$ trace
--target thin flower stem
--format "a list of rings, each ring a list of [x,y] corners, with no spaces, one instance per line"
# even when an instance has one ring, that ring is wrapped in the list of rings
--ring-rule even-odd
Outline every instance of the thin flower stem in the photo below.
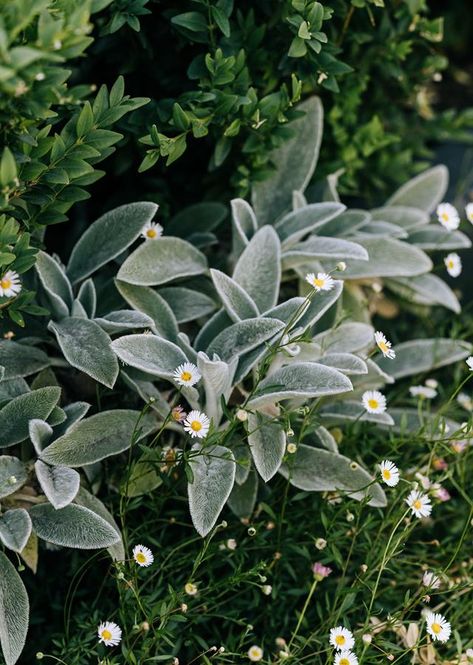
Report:
[[[301,626],[313,595],[319,581],[315,577],[312,584],[305,602],[301,613],[299,617],[298,622],[289,642],[288,647],[289,650],[299,632]]]

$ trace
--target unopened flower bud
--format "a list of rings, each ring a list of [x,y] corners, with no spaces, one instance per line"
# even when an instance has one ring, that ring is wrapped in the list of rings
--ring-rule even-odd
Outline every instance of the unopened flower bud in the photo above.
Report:
[[[327,545],[327,541],[323,538],[317,538],[315,542],[315,547],[319,550],[324,550]]]
[[[373,639],[371,634],[367,633],[362,635],[362,640],[365,645],[367,645],[371,644],[372,640]]]
[[[297,450],[297,445],[294,443],[288,443],[286,449],[288,454],[294,454]]]
[[[246,411],[242,409],[238,409],[236,413],[236,417],[240,422],[244,422],[247,421],[248,415]]]
[[[228,539],[226,542],[226,547],[230,550],[235,550],[237,547],[237,541],[234,539]]]
[[[341,262],[337,263],[336,267],[338,271],[342,271],[342,272],[346,270],[347,266],[345,262],[343,261],[339,261]]]
[[[249,527],[247,531],[248,535],[252,537],[256,535],[256,529],[253,527]]]
[[[268,596],[271,595],[272,591],[272,586],[270,585],[263,585],[261,588],[261,590],[263,594]]]
[[[8,478],[8,484],[12,486],[16,484],[17,483],[17,479],[16,476],[12,475]]]

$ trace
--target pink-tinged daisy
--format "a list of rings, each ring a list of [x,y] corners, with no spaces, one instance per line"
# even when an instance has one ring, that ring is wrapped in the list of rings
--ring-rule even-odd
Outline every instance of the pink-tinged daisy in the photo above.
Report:
[[[324,565],[319,562],[313,563],[312,569],[314,576],[317,580],[317,581],[321,581],[332,573],[332,569],[329,567]],[[322,549],[324,548],[319,546],[318,549]],[[322,539],[318,539],[319,541]]]
[[[439,589],[441,585],[441,580],[433,572],[429,571],[425,571],[423,575],[422,582],[423,585],[431,590]]]
[[[3,276],[0,280],[0,297],[6,297],[10,298],[15,296],[19,294],[22,288],[20,279],[18,273],[14,271],[8,270]]]

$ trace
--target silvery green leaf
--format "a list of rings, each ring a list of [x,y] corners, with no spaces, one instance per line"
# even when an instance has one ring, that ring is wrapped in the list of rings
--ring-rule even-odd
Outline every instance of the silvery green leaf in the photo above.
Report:
[[[368,254],[365,248],[354,242],[337,238],[330,238],[319,236],[311,236],[308,240],[293,246],[282,254],[283,268],[288,269],[300,265],[310,264],[311,261],[330,259],[334,260],[345,259],[350,261],[355,259],[364,261],[368,261]]]
[[[182,277],[188,277],[206,272],[207,268],[207,259],[202,253],[189,243],[180,238],[172,237],[162,237],[158,239],[142,243],[123,263],[117,275],[118,279],[127,283],[142,286],[151,286],[164,284]]]
[[[13,399],[0,410],[0,448],[6,447],[21,442],[29,436],[28,424],[31,419],[38,418],[43,420],[47,419],[50,414],[59,400],[61,392],[61,388],[52,386],[50,387],[41,388],[19,396]]]
[[[120,537],[116,530],[105,519],[86,507],[74,504],[70,504],[64,508],[57,510],[51,505],[45,503],[32,506],[29,513],[33,523],[33,528],[38,537],[53,544],[61,546],[87,550],[105,548],[119,542]]]
[[[337,353],[341,352],[356,353],[365,350],[374,345],[374,330],[372,326],[361,322],[346,322],[333,329],[327,330],[315,336],[314,341],[321,345],[325,353]]]
[[[285,325],[284,323],[275,319],[265,318],[256,318],[254,319],[247,319],[231,325],[220,333],[211,343],[206,351],[209,356],[216,354],[222,359],[228,362],[235,357],[240,356],[271,340],[275,335],[284,329]]]
[[[58,343],[66,360],[73,366],[109,388],[113,387],[117,377],[119,369],[117,360],[110,348],[111,339],[100,327],[96,322],[76,317],[71,317],[57,322],[50,321],[48,328],[55,334]]]
[[[177,344],[181,349],[186,357],[187,357],[189,361],[195,364],[197,363],[197,353],[191,344],[189,337],[184,333],[178,333]]]
[[[176,214],[172,218],[166,225],[165,233],[169,236],[177,236],[187,238],[193,234],[211,231],[220,225],[228,214],[228,210],[226,206],[219,202],[205,201],[188,206]]]
[[[146,314],[133,310],[128,310],[124,309],[111,312],[103,317],[96,318],[95,320],[106,333],[111,334],[115,334],[120,332],[142,328],[148,328],[150,329],[154,327],[154,320]]]
[[[216,310],[218,305],[212,298],[205,293],[185,287],[164,287],[159,290],[159,295],[167,302],[173,313],[175,318],[179,324],[184,323],[198,319],[208,315]],[[168,336],[169,340],[173,338]]]
[[[260,229],[253,237],[240,256],[233,272],[233,278],[252,299],[260,311],[264,311],[276,305],[278,297],[281,277],[280,252],[280,240],[272,227],[266,226]]]
[[[261,345],[242,355],[239,359],[237,369],[235,373],[234,382],[235,385],[241,382],[249,373],[267,354],[267,345]]]
[[[108,523],[116,532],[119,538],[117,542],[107,548],[108,551],[113,560],[118,561],[123,561],[125,558],[125,554],[124,547],[120,530],[112,515],[103,503],[97,497],[93,495],[81,486],[75,499],[75,503],[90,510]]]
[[[202,377],[202,383],[205,393],[205,411],[208,417],[213,420],[215,426],[218,424],[222,415],[221,398],[227,401],[231,393],[233,385],[233,379],[238,360],[235,356],[229,363],[215,359],[211,360],[205,353],[199,351],[197,359],[197,365]]]
[[[128,449],[132,442],[133,436],[139,432],[139,440],[155,429],[156,423],[154,418],[150,413],[140,419],[140,412],[132,410],[120,409],[115,409],[108,411],[103,411],[76,423],[62,436],[56,439],[46,448],[41,452],[41,460],[53,465],[72,467],[79,467],[97,462]]]
[[[40,250],[37,255],[35,267],[41,284],[49,299],[53,315],[58,318],[68,317],[71,305],[72,307],[73,296],[70,282],[63,269],[55,259],[44,252]]]
[[[0,541],[9,549],[15,552],[20,553],[26,545],[31,534],[32,528],[32,523],[28,513],[24,508],[6,510],[0,517]]]
[[[338,453],[338,446],[336,441],[332,434],[323,426],[318,426],[314,433],[317,439],[324,448],[328,450],[333,452]]]
[[[365,361],[353,354],[342,352],[337,352],[335,353],[328,353],[322,356],[318,361],[321,364],[337,369],[347,375],[353,375],[368,374],[368,368]]]
[[[129,476],[123,483],[120,489],[122,495],[132,498],[149,494],[162,485],[163,481],[159,471],[162,462],[161,458],[162,450],[154,450],[140,456],[132,465],[129,471]]]
[[[70,312],[70,316],[84,319],[88,319],[89,318],[87,313],[84,307],[81,302],[77,299],[75,299],[72,304],[72,306]]]
[[[37,479],[44,493],[52,505],[57,509],[63,508],[72,502],[78,492],[80,484],[80,474],[73,469],[62,466],[50,466],[38,459],[35,464],[35,470]]]
[[[300,191],[294,190],[292,194],[292,206],[293,210],[296,210],[307,206],[308,202],[304,194]]]
[[[227,313],[222,309],[218,311],[204,324],[194,340],[194,347],[198,350],[206,350],[216,336],[233,323],[232,322]]]
[[[402,186],[391,196],[387,202],[386,206],[410,206],[422,209],[428,213],[433,212],[438,204],[442,201],[447,190],[449,177],[447,168],[443,165],[438,165],[423,172],[406,183]]]
[[[48,443],[53,433],[53,429],[51,425],[44,420],[35,418],[29,421],[28,426],[29,436],[37,455],[39,456],[44,448]]]
[[[274,226],[283,244],[286,249],[298,242],[305,236],[312,232],[322,229],[325,230],[325,225],[340,214],[346,209],[343,204],[334,202],[325,202],[321,203],[310,204],[304,208],[300,208],[287,214],[278,221]]]
[[[121,375],[126,385],[137,393],[145,403],[149,403],[152,409],[158,413],[163,419],[168,415],[171,408],[159,391],[152,382],[140,379],[133,375],[133,372],[139,372],[131,368],[127,368],[127,371],[121,370]]]
[[[279,471],[293,486],[306,491],[340,491],[352,498],[360,500],[370,495],[369,505],[376,507],[383,507],[388,504],[384,492],[378,483],[373,483],[373,478],[368,472],[346,457],[329,451],[302,444],[298,446],[297,451],[291,458],[290,464],[284,464]]]
[[[352,384],[346,376],[334,369],[315,363],[292,363],[275,371],[260,382],[257,391],[248,403],[249,408],[255,409],[282,400],[292,398],[311,398],[343,393],[352,390]]]
[[[26,381],[22,378],[19,377],[17,378],[5,380],[0,382],[0,402],[8,402],[13,398],[31,391],[30,388]]]
[[[240,485],[236,483],[233,487],[232,491],[227,501],[229,507],[236,516],[241,519],[247,519],[252,515],[256,502],[258,490],[258,477],[254,470],[252,469],[244,483]]]
[[[234,456],[236,464],[235,483],[239,485],[243,484],[247,479],[252,466],[252,459],[250,451],[246,441],[239,436],[232,438],[229,444]]]
[[[120,294],[129,305],[134,309],[150,317],[153,321],[153,327],[157,334],[172,341],[176,341],[178,332],[178,325],[173,311],[162,295],[148,287],[136,286],[115,280],[115,284]]]
[[[322,417],[324,424],[332,425],[342,422],[370,422],[385,425],[392,425],[394,422],[390,414],[386,412],[377,414],[369,413],[365,410],[361,401],[347,400],[334,402],[326,406],[321,408],[320,413]]]
[[[87,229],[75,246],[72,252],[67,269],[68,274],[73,283],[85,278],[105,264],[120,255],[125,250],[137,239],[146,223],[151,221],[156,213],[158,206],[151,202],[135,202],[137,203],[126,204],[104,214]]]
[[[457,313],[461,312],[461,306],[455,294],[449,286],[441,279],[437,276],[429,273],[418,277],[391,279],[385,280],[385,285],[391,290],[407,300],[422,305],[441,305]]]
[[[0,340],[0,364],[4,369],[4,374],[1,381],[28,376],[37,372],[49,366],[50,362],[47,355],[41,350],[35,347],[8,340]]]
[[[75,402],[65,406],[64,409],[66,416],[66,420],[59,426],[55,428],[54,432],[56,437],[62,436],[74,423],[82,419],[87,413],[91,405],[85,402]]]
[[[66,419],[66,415],[63,409],[57,406],[55,406],[52,411],[48,418],[48,424],[52,427],[56,426],[63,423]]]
[[[257,307],[253,300],[239,284],[231,278],[218,270],[211,269],[210,273],[213,283],[222,303],[230,318],[235,322],[245,319],[258,317],[259,312]]]
[[[28,477],[25,465],[20,460],[13,456],[1,455],[0,458],[0,499],[1,499],[12,494],[22,487]]]
[[[356,236],[357,240],[363,237],[390,237],[404,239],[408,237],[408,232],[402,227],[389,222],[372,220],[369,224],[358,229]]]
[[[153,334],[135,334],[121,337],[113,341],[111,346],[113,351],[125,364],[145,372],[151,375],[171,379],[175,369],[181,364],[187,362],[187,358],[177,345]]]
[[[371,211],[373,220],[378,221],[386,221],[402,227],[407,230],[418,228],[429,223],[429,214],[425,211],[417,207],[399,206],[385,206]]]
[[[343,291],[343,281],[335,279],[333,288],[329,291],[321,291],[313,295],[309,304],[303,315],[299,320],[297,325],[305,330],[311,327],[336,303]]]
[[[196,454],[189,461],[193,476],[193,482],[188,484],[189,507],[194,526],[199,534],[204,538],[214,526],[222,509],[226,502],[234,485],[235,475],[235,461],[232,453],[229,449],[219,445],[203,447],[198,443],[193,445],[192,452]]]
[[[472,347],[469,343],[458,340],[443,338],[421,339],[408,341],[395,346],[396,356],[393,360],[382,358],[377,362],[381,368],[397,379],[430,371],[434,369],[455,363],[465,359],[472,353]]]
[[[384,371],[371,359],[367,358],[365,361],[368,369],[368,374],[357,376],[353,376],[352,379],[353,386],[356,391],[371,389],[380,389],[385,385],[394,383],[394,378]]]
[[[351,236],[361,227],[370,222],[371,218],[371,215],[368,211],[359,209],[348,209],[343,212],[332,219],[328,223],[323,226],[323,231],[326,236],[333,236],[337,237],[342,236]]]
[[[252,194],[252,201],[256,216],[260,225],[275,222],[281,213],[290,208],[292,201],[292,191],[297,190],[303,192],[312,177],[317,162],[323,131],[323,107],[318,97],[312,97],[297,106],[297,110],[305,112],[304,116],[293,121],[289,126],[293,133],[293,138],[283,142],[281,146],[270,153],[270,161],[275,164],[276,170],[271,176],[263,181],[254,184]]]
[[[16,665],[25,644],[29,621],[29,605],[28,596],[22,580],[15,568],[6,556],[0,551],[0,642],[6,665]]]
[[[471,247],[471,241],[465,234],[460,231],[450,231],[446,229],[439,224],[436,225],[432,224],[412,231],[409,236],[409,242],[424,250],[433,251],[451,250],[462,249]]]
[[[302,297],[294,297],[266,311],[262,316],[280,320],[287,324],[292,323],[291,327],[296,324],[303,315],[309,305],[307,299]]]
[[[255,214],[251,206],[244,199],[239,198],[231,200],[232,224],[232,248],[234,257],[238,257],[246,246],[253,235],[257,232],[258,226]]]
[[[97,299],[95,287],[93,280],[89,278],[82,283],[79,290],[77,298],[86,313],[88,318],[92,318],[95,316]]]
[[[248,442],[253,459],[257,470],[265,482],[269,481],[277,472],[281,465],[284,456],[286,444],[286,438],[283,426],[272,418],[262,413],[255,412],[254,414],[248,413]]]
[[[432,267],[432,263],[429,257],[419,248],[393,238],[365,237],[357,238],[357,242],[365,248],[370,256],[368,261],[351,260],[348,264],[346,270],[343,274],[343,279],[348,279],[372,277],[383,277],[414,276],[430,271]]]

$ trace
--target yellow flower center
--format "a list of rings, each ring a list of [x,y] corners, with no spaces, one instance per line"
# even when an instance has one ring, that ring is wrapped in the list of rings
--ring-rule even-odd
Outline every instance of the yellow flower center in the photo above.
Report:
[[[342,646],[345,644],[346,640],[346,639],[344,635],[338,635],[335,637],[335,641],[337,645]]]
[[[449,217],[448,213],[444,212],[445,213],[442,213],[441,217],[445,222],[449,221]]]
[[[384,479],[387,480],[391,479],[391,473],[388,469],[384,469],[382,474]]]
[[[196,420],[195,420],[191,422],[190,425],[193,431],[197,432],[201,430],[202,428],[202,424],[200,421]]]
[[[418,499],[414,501],[413,506],[416,510],[420,510],[422,507],[422,502]]]
[[[136,561],[141,564],[146,563],[146,557],[144,553],[142,552],[138,552],[135,556]]]
[[[146,231],[147,238],[155,238],[157,235],[157,233],[155,229],[151,228]]]
[[[192,379],[192,375],[191,373],[187,371],[183,371],[181,374],[181,380],[187,382],[191,380]]]
[[[0,284],[3,289],[7,289],[11,287],[12,285],[12,283],[10,279],[4,278],[0,281]]]
[[[325,279],[321,278],[314,278],[313,282],[314,286],[321,288],[325,285]]]
[[[439,634],[441,631],[441,625],[437,623],[432,623],[431,627],[432,631],[436,634]]]
[[[448,263],[448,267],[451,269],[455,268],[454,267],[454,262],[453,260],[449,260]]]
[[[383,353],[387,353],[389,349],[389,348],[386,342],[380,341],[378,344],[378,346]]]
[[[375,409],[378,408],[379,404],[377,400],[373,398],[372,398],[368,400],[368,404],[371,409]]]
[[[112,638],[112,634],[108,629],[104,629],[101,634],[101,637],[105,640],[107,641],[111,639]]]
[[[339,662],[339,665],[350,665],[349,659],[345,658],[341,658]]]

